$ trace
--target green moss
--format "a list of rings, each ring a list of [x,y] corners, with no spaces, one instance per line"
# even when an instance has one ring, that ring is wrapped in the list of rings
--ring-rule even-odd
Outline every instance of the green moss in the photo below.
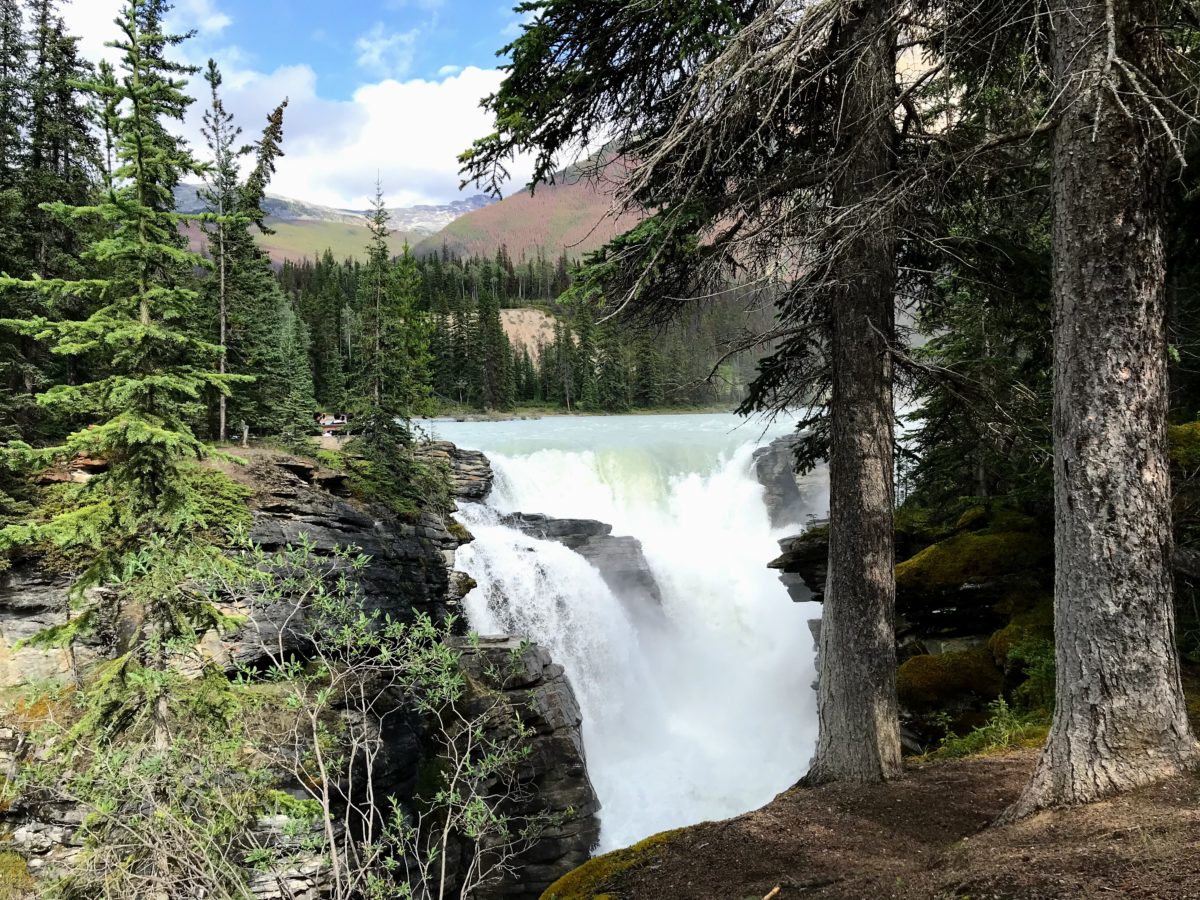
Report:
[[[1173,464],[1181,469],[1193,472],[1200,469],[1200,421],[1170,427],[1168,434],[1170,459]]]
[[[957,701],[975,697],[989,699],[999,696],[1004,689],[1003,675],[994,663],[991,653],[987,648],[981,647],[963,651],[954,651],[936,655],[924,655],[913,657],[900,666],[897,675],[897,692],[901,704],[913,711],[924,712],[942,709]]]
[[[954,527],[954,531],[978,531],[986,529],[995,532],[1031,532],[1037,530],[1037,521],[1026,514],[1007,506],[987,504],[978,504],[967,509],[961,514]]]
[[[34,882],[29,872],[26,860],[17,853],[10,851],[0,851],[0,900],[17,900],[21,898],[33,896]]]
[[[1041,535],[1027,532],[1003,531],[999,532],[975,532],[960,534],[928,547],[896,567],[896,581],[898,590],[913,592],[935,592],[953,589],[970,582],[1035,569],[1048,562],[1052,553],[1051,542]]]
[[[681,831],[675,830],[654,835],[631,847],[596,857],[559,879],[543,893],[541,900],[603,900],[611,895],[603,893],[618,876],[651,862],[658,856],[658,852],[670,842]]]
[[[454,520],[450,520],[447,525],[448,532],[458,541],[463,544],[469,543],[473,541],[474,537],[465,526]]]
[[[993,634],[989,640],[989,647],[998,666],[1006,668],[1014,648],[1023,643],[1031,641],[1052,641],[1054,621],[1053,596],[1039,596],[1028,608],[1014,614],[1007,625]]]

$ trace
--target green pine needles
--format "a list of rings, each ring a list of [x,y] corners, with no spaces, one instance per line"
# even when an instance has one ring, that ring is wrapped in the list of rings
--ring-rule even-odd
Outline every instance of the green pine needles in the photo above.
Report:
[[[124,37],[111,45],[123,54],[117,77],[102,77],[86,87],[99,99],[115,162],[103,194],[94,205],[46,204],[45,208],[61,220],[82,225],[98,222],[104,227],[82,255],[93,276],[82,280],[0,277],[0,291],[36,289],[52,311],[81,300],[93,304],[85,319],[40,317],[0,320],[0,326],[51,345],[54,354],[91,359],[93,380],[80,384],[57,384],[36,398],[43,408],[63,410],[92,423],[70,434],[63,445],[43,451],[45,459],[73,458],[81,454],[108,461],[109,470],[89,485],[78,509],[43,526],[0,532],[0,544],[42,539],[63,545],[105,535],[131,535],[146,526],[168,527],[188,499],[178,467],[207,453],[190,424],[202,416],[207,393],[228,394],[233,383],[247,378],[214,371],[221,348],[191,334],[184,324],[195,314],[199,296],[191,286],[194,270],[207,263],[187,249],[179,225],[192,217],[173,212],[172,188],[185,176],[204,172],[182,142],[167,133],[164,122],[181,119],[190,103],[183,78],[194,70],[164,58],[164,51],[182,39],[158,32],[161,0],[129,0],[118,21]]]

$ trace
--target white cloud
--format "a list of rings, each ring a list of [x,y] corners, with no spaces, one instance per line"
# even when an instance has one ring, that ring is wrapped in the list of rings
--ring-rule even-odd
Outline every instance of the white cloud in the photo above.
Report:
[[[80,48],[84,57],[95,62],[103,59],[116,60],[116,52],[104,46],[107,41],[115,40],[120,34],[114,22],[125,0],[69,0],[62,8],[62,13],[71,33],[80,36]]]
[[[72,34],[80,36],[80,46],[85,58],[95,61],[105,59],[115,62],[119,54],[104,44],[120,37],[120,32],[114,21],[125,5],[125,0],[68,0],[60,10]],[[166,25],[172,30],[184,32],[196,29],[202,36],[217,36],[234,21],[218,7],[216,0],[178,0]]]
[[[250,140],[257,136],[270,110],[287,96],[289,104],[285,117],[285,152],[271,187],[272,192],[334,207],[367,208],[379,173],[391,206],[446,202],[460,196],[457,156],[475,139],[493,130],[489,114],[479,107],[480,99],[496,91],[503,76],[499,70],[445,66],[434,80],[389,78],[360,86],[348,100],[334,100],[321,96],[318,75],[310,65],[287,65],[269,72],[257,71],[246,53],[233,44],[212,52],[223,70],[225,102]],[[85,36],[84,53],[99,59],[98,46],[116,34],[111,22],[123,0],[74,0],[63,8],[71,31]],[[197,75],[190,91],[197,99],[182,130],[201,157],[205,152],[199,128],[207,88]],[[198,43],[182,45],[180,56],[194,64],[202,64],[210,53]],[[511,166],[516,186],[523,184],[532,170],[529,159],[520,159]]]
[[[170,25],[182,31],[195,29],[202,34],[209,35],[220,33],[234,21],[226,14],[217,8],[214,0],[177,0],[175,7],[171,14]]]
[[[359,66],[376,75],[387,78],[397,78],[405,76],[412,66],[419,29],[414,29],[402,32],[389,32],[382,23],[377,23],[370,31],[358,38],[355,46],[358,53],[357,62]]]
[[[386,80],[360,87],[349,101],[328,100],[319,96],[317,75],[309,66],[288,66],[266,74],[222,65],[226,78],[225,102],[250,138],[260,129],[268,112],[287,95],[289,104],[285,117],[285,153],[271,186],[272,192],[335,207],[366,209],[372,196],[377,173],[382,179],[389,205],[400,206],[446,202],[460,196],[457,156],[476,138],[491,131],[490,117],[479,106],[480,99],[496,90],[503,75],[499,71],[470,67],[440,80]],[[192,110],[186,131],[194,146],[202,148],[198,125],[203,107],[199,102]],[[528,159],[519,159],[512,168],[518,186],[527,179],[531,169]],[[199,83],[192,91],[199,97]]]

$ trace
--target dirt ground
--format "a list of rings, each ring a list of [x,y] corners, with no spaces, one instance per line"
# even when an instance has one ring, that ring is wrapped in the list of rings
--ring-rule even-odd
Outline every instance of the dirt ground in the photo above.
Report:
[[[792,789],[762,809],[727,821],[689,828],[645,854],[643,862],[603,886],[611,900],[739,900],[768,897],[778,887],[771,899],[824,898],[863,900],[871,898],[929,898],[963,900],[1042,900],[1046,898],[1200,898],[1200,778],[1184,778],[1095,805],[1039,815],[1009,827],[987,827],[1018,794],[1033,767],[1034,750],[911,766],[906,777],[891,784],[867,787],[838,785]]]

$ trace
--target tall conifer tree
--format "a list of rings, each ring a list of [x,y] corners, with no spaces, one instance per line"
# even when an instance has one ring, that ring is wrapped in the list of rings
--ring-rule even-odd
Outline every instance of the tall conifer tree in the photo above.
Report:
[[[0,290],[36,289],[52,298],[93,297],[100,306],[83,320],[36,318],[2,321],[3,326],[51,343],[55,353],[70,356],[90,354],[103,362],[103,374],[79,385],[58,384],[39,396],[39,403],[50,409],[61,407],[87,414],[92,421],[46,455],[64,457],[85,454],[108,461],[109,471],[89,484],[85,502],[47,525],[5,530],[6,541],[46,538],[66,545],[103,541],[99,549],[113,550],[113,536],[132,539],[145,528],[186,528],[186,494],[178,471],[181,464],[207,452],[190,427],[208,390],[228,391],[233,378],[213,371],[218,347],[189,334],[186,325],[195,312],[197,293],[190,284],[201,258],[179,246],[180,223],[185,218],[172,212],[172,188],[183,175],[199,175],[202,169],[176,139],[161,141],[167,121],[181,119],[190,103],[181,77],[192,70],[166,60],[152,50],[179,42],[176,38],[145,31],[148,0],[128,0],[117,22],[123,36],[112,45],[121,52],[121,80],[100,80],[89,87],[107,103],[117,165],[105,194],[95,206],[52,205],[53,213],[71,221],[100,219],[108,226],[104,235],[92,240],[84,256],[96,275],[86,279],[0,280]]]

